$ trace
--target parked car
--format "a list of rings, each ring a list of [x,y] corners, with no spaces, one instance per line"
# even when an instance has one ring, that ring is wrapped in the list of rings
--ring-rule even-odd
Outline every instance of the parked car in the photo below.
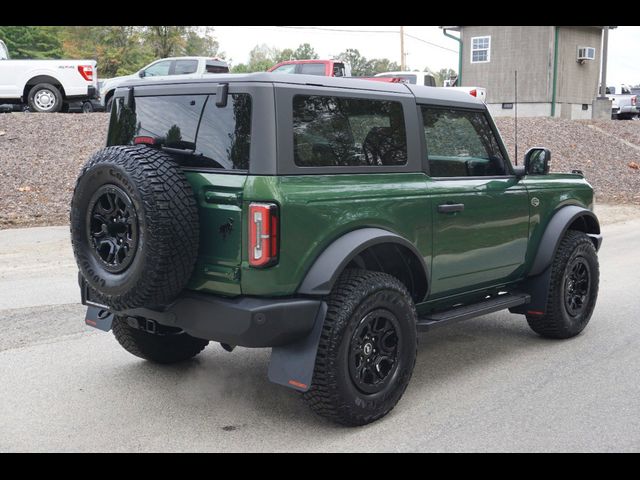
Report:
[[[640,99],[640,86],[636,86],[638,87],[630,87],[630,90],[633,95],[636,95],[636,108],[638,112],[638,114],[636,118],[640,118],[640,101],[637,100]]]
[[[144,78],[150,80],[161,80],[178,75],[182,78],[202,78],[209,74],[228,73],[230,68],[226,62],[217,58],[185,56],[187,57],[172,57],[157,60],[144,67],[134,74],[110,78],[104,80],[100,90],[100,102],[106,111],[111,111],[112,98],[116,88],[125,81],[133,79]]]
[[[267,70],[269,72],[279,73],[298,74],[339,77],[351,77],[351,69],[348,64],[339,60],[315,60],[293,60],[280,62]]]
[[[608,86],[606,90],[607,99],[608,98],[612,100],[612,119],[623,119],[627,120],[632,119],[638,114],[638,107],[637,96],[633,94],[630,87],[626,83],[613,86]]]
[[[31,111],[48,113],[57,112],[68,106],[69,102],[90,100],[97,96],[97,73],[95,60],[11,60],[5,44],[0,41],[0,103],[7,104],[27,104]]]
[[[594,191],[582,174],[549,174],[550,151],[541,147],[527,151],[522,167],[513,165],[485,103],[453,89],[328,77],[260,73],[210,76],[205,80],[144,80],[122,84],[115,93],[106,147],[89,158],[78,178],[71,202],[71,238],[88,325],[107,331],[131,354],[163,365],[190,359],[215,340],[230,352],[237,346],[271,348],[269,380],[301,392],[311,408],[321,415],[346,425],[362,425],[378,420],[394,408],[409,383],[417,356],[417,332],[505,309],[525,316],[530,328],[543,337],[565,339],[578,335],[588,324],[597,299],[599,272],[597,252],[603,238],[593,209]]]

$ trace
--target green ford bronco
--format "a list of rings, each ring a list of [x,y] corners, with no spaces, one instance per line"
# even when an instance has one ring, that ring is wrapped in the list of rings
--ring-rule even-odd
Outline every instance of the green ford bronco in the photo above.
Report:
[[[270,381],[298,390],[315,412],[346,425],[363,425],[383,417],[396,405],[408,385],[416,359],[418,332],[505,309],[523,316],[537,335],[559,339],[577,336],[590,320],[598,293],[600,228],[593,211],[593,190],[580,173],[549,174],[550,151],[540,147],[527,151],[523,166],[513,166],[486,105],[467,94],[440,88],[325,77],[262,73],[245,75],[216,75],[214,79],[151,81],[138,79],[116,89],[106,147],[89,158],[76,183],[69,220],[87,324],[113,333],[120,344],[132,354],[157,363],[181,362],[198,354],[212,340],[231,352],[236,346],[272,348],[268,374]]]

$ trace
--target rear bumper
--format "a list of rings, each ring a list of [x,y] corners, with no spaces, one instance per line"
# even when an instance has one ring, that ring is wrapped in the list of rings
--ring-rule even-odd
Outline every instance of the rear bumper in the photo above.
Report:
[[[269,298],[247,297],[228,298],[185,291],[178,299],[162,310],[139,308],[115,312],[111,312],[119,316],[140,317],[153,320],[162,325],[180,328],[192,336],[235,346],[254,347],[275,347],[289,344],[307,336],[312,330],[322,302],[316,299],[296,298]],[[86,305],[95,305],[88,297],[87,289],[83,288],[82,303]]]
[[[88,85],[86,94],[83,94],[67,95],[66,99],[70,101],[75,100],[88,100],[92,99],[97,98],[98,91],[97,90],[93,85]]]

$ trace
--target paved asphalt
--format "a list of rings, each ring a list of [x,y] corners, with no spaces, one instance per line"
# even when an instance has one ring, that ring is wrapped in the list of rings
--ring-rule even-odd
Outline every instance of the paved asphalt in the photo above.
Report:
[[[111,335],[85,327],[66,227],[0,231],[0,451],[553,451],[640,451],[640,298],[637,293],[640,276],[640,219],[607,225],[600,257],[602,275],[599,301],[590,325],[580,336],[568,341],[545,341],[529,330],[522,316],[497,313],[421,335],[418,359],[411,383],[399,405],[385,419],[367,427],[351,429],[333,425],[310,412],[295,392],[267,382],[268,350],[237,349],[230,354],[214,343],[192,362],[166,367],[152,365],[127,354]]]

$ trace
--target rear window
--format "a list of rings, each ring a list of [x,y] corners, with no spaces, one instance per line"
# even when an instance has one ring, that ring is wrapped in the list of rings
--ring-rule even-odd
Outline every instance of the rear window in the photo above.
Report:
[[[320,76],[324,76],[326,71],[325,64],[319,63],[306,63],[304,64],[300,64],[300,74],[315,75]]]
[[[407,161],[407,148],[406,131],[402,106],[399,102],[327,96],[310,96],[296,95],[293,100],[293,118],[294,158],[296,165],[304,167],[331,166],[387,166],[404,165]]]
[[[107,145],[130,145],[138,143],[153,143],[156,148],[163,148],[175,155],[177,161],[186,166],[210,167],[232,170],[248,170],[251,133],[251,97],[247,94],[229,94],[226,107],[217,107],[215,95],[188,95],[135,97],[132,105],[126,105],[123,97],[118,98],[115,107],[112,111]]]

